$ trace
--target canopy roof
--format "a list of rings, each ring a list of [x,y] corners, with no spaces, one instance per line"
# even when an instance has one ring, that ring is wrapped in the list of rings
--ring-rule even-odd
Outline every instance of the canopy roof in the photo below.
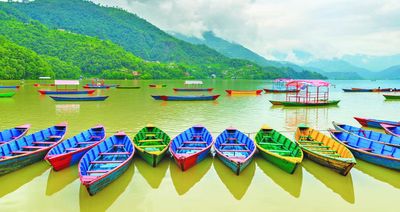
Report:
[[[285,85],[288,86],[294,86],[299,87],[306,86],[323,87],[327,87],[331,84],[329,82],[321,80],[292,80]]]
[[[186,80],[184,84],[189,85],[201,85],[204,83],[202,81],[188,80],[187,82]]]
[[[47,80],[52,78],[51,77],[45,76],[43,77],[39,77],[39,79]]]
[[[79,80],[55,80],[55,85],[79,85]]]

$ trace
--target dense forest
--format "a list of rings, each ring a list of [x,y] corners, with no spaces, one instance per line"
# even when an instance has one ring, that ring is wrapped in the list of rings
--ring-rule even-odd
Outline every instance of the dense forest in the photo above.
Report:
[[[317,78],[324,78],[319,74],[307,71],[297,72],[287,67],[262,67],[246,60],[231,59],[203,45],[193,45],[172,37],[161,30],[135,15],[120,9],[103,7],[87,1],[77,0],[37,0],[29,3],[10,3],[0,2],[0,35],[16,45],[37,54],[49,67],[49,71],[58,78],[74,78],[79,75],[87,77],[97,77],[121,79],[126,78],[133,78],[132,72],[139,73],[140,79],[181,78],[208,78],[213,75],[220,78],[270,79],[280,77]],[[8,74],[8,78],[18,79],[19,75]],[[37,74],[25,75],[25,78],[36,78]],[[0,67],[0,72],[7,71],[5,67]]]

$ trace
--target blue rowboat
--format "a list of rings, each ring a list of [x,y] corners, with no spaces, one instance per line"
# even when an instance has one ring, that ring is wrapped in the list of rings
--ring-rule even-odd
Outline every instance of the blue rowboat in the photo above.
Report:
[[[52,165],[54,170],[58,171],[71,166],[78,163],[79,161],[88,150],[92,148],[99,143],[105,140],[106,136],[105,129],[103,126],[97,126],[82,132],[77,135],[62,142],[52,148],[47,154],[44,159],[48,161]]]
[[[18,169],[42,160],[49,150],[63,140],[67,129],[67,123],[62,123],[52,127],[42,130],[30,135],[25,136],[17,140],[12,141],[0,146],[0,175],[3,175]]]
[[[381,124],[387,124],[396,126],[400,126],[400,122],[390,121],[386,120],[372,119],[366,118],[354,117],[362,126],[367,127],[378,128],[382,128]]]
[[[385,131],[388,134],[398,137],[400,137],[400,126],[396,126],[387,124],[381,124],[381,126]]]
[[[88,151],[82,158],[79,163],[79,173],[81,182],[87,189],[90,195],[94,195],[120,176],[127,170],[134,156],[135,150],[131,140],[124,132],[119,132],[100,143]]]
[[[331,122],[336,130],[343,131],[351,133],[358,135],[356,136],[364,137],[371,140],[388,145],[396,147],[400,147],[400,137],[395,136],[381,133],[369,130],[365,130],[361,128],[356,127],[344,124],[339,124],[335,122]]]
[[[353,154],[356,157],[362,160],[395,170],[400,170],[400,148],[395,147],[376,142],[372,140],[362,137],[358,136],[355,134],[342,131],[330,130],[330,133],[333,139],[344,144]]]
[[[27,125],[18,126],[11,129],[4,130],[0,132],[0,146],[12,141],[16,140],[22,137],[27,133],[31,126],[29,124],[25,124]]]
[[[103,85],[92,85],[86,84],[88,85],[83,86],[83,88],[90,89],[109,89],[110,87],[111,86]]]
[[[109,97],[107,96],[92,96],[74,97],[68,97],[54,96],[50,96],[53,100],[58,101],[103,101],[107,99]]]
[[[228,128],[219,135],[216,140],[214,147],[217,155],[220,160],[230,168],[238,175],[250,164],[254,155],[256,151],[256,147],[253,140],[252,140],[247,136],[238,130],[233,128]]]
[[[21,87],[18,85],[14,85],[12,86],[0,86],[0,89],[17,89]]]
[[[177,136],[171,141],[169,150],[173,157],[175,161],[182,171],[185,171],[197,164],[207,157],[214,142],[212,136],[208,130],[204,126],[198,125],[190,128],[183,132]]]
[[[207,96],[203,95],[197,96],[170,96],[162,95],[160,96],[154,95],[151,96],[156,100],[173,101],[210,101],[215,100],[221,95],[215,95]]]
[[[92,94],[96,91],[94,90],[54,90],[56,91],[48,90],[38,90],[38,92],[44,95],[66,95],[83,94]]]

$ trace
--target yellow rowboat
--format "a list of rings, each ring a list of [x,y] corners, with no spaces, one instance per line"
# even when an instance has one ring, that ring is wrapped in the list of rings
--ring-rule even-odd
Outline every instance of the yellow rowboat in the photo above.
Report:
[[[351,152],[346,146],[324,134],[303,124],[298,126],[295,135],[295,139],[307,157],[312,160],[324,166],[328,167],[345,176],[348,174],[352,167],[356,164],[356,160]]]

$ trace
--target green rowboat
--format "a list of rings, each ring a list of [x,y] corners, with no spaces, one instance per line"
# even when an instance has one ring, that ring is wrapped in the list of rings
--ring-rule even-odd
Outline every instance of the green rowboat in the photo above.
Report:
[[[171,141],[170,137],[164,132],[160,129],[152,125],[148,125],[139,131],[135,136],[133,140],[136,149],[138,153],[146,162],[154,167],[159,163],[168,151],[170,141]]]
[[[303,153],[301,149],[297,143],[287,138],[283,135],[275,130],[272,129],[267,126],[263,126],[260,130],[255,137],[255,142],[261,156],[285,171],[291,174],[294,172],[298,164],[302,162],[303,158]]]
[[[6,98],[14,96],[16,93],[14,92],[9,92],[7,93],[0,93],[0,98]]]
[[[386,100],[400,100],[400,95],[393,95],[383,94],[383,96],[384,96]]]
[[[299,102],[281,101],[276,101],[270,100],[270,102],[274,105],[292,106],[333,106],[337,105],[340,101],[341,100],[332,100],[326,101],[315,102],[302,103],[304,102]]]

